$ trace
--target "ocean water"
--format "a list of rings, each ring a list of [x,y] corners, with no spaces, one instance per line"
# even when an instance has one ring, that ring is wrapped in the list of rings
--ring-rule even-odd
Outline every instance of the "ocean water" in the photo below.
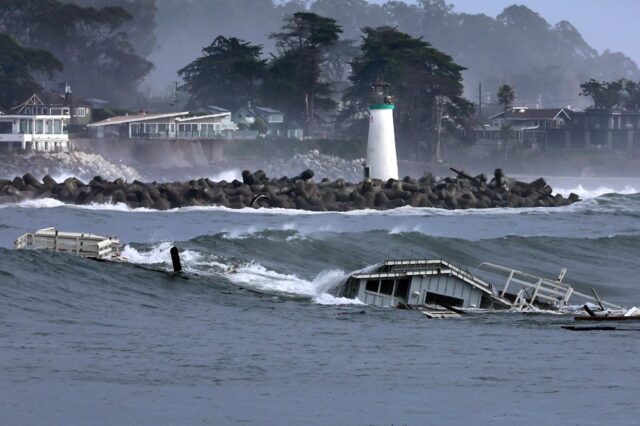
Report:
[[[424,257],[444,258],[471,268],[484,260],[551,277],[568,267],[565,280],[583,292],[595,287],[603,299],[625,306],[640,306],[640,197],[637,182],[571,182],[556,182],[556,187],[579,192],[584,201],[558,209],[508,209],[451,211],[405,208],[384,212],[314,213],[279,210],[229,210],[221,208],[188,208],[165,212],[129,209],[124,206],[67,206],[50,199],[0,207],[0,424],[323,424],[354,425],[443,424],[510,424],[635,425],[640,423],[640,324],[620,324],[617,331],[570,332],[560,326],[574,323],[571,316],[484,313],[453,320],[428,320],[414,312],[372,307],[333,296],[331,290],[349,273],[389,258]],[[61,254],[12,250],[13,240],[25,232],[48,226],[69,230],[118,235],[126,244],[124,252],[131,264],[100,263]],[[188,280],[135,266],[170,269],[169,247],[179,245]]]

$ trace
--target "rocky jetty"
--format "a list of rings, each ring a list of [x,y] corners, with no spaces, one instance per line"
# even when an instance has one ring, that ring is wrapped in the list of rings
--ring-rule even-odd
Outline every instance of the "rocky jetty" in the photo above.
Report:
[[[97,176],[87,183],[75,178],[69,178],[59,183],[49,176],[40,181],[30,174],[10,180],[0,180],[0,203],[17,202],[33,199],[52,198],[71,204],[114,203],[123,203],[135,208],[141,207],[162,210],[188,206],[218,205],[235,209],[252,207],[297,209],[315,211],[348,211],[362,209],[386,210],[404,206],[458,209],[504,207],[554,207],[567,205],[580,200],[576,194],[571,194],[566,198],[559,194],[554,195],[551,187],[541,178],[529,183],[506,178],[497,170],[494,178],[488,183],[484,175],[470,177],[463,173],[454,178],[435,179],[430,173],[417,180],[406,176],[403,180],[384,181],[373,179],[358,183],[351,183],[341,179],[333,180],[324,179],[318,183],[313,180],[314,172],[309,169],[294,177],[269,178],[263,171],[252,172],[244,170],[241,180],[215,182],[204,178],[183,182],[159,183],[127,182],[121,178],[110,181]]]

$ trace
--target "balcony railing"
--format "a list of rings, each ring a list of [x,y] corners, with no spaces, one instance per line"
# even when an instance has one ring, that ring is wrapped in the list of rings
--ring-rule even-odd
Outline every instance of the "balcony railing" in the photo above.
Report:
[[[177,131],[177,137],[183,139],[210,139],[219,137],[223,134],[221,130],[208,130],[204,131]]]
[[[227,134],[221,130],[214,131],[179,131],[175,133],[160,132],[152,133],[147,132],[143,133],[132,133],[131,138],[136,139],[156,140],[160,139],[164,140],[169,139],[205,139],[224,138]]]

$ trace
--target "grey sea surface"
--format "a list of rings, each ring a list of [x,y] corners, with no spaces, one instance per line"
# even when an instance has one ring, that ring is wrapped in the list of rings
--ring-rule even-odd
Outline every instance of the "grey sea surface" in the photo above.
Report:
[[[121,206],[68,206],[49,200],[0,207],[0,423],[9,425],[36,424],[323,424],[354,425],[443,424],[517,424],[634,425],[640,423],[640,324],[619,324],[616,331],[573,332],[560,328],[574,323],[572,316],[543,314],[481,313],[454,320],[428,320],[415,312],[366,306],[332,296],[331,291],[348,273],[390,258],[444,258],[470,268],[485,260],[555,277],[563,266],[568,268],[566,280],[583,292],[595,287],[604,299],[626,306],[640,306],[640,197],[633,187],[618,186],[609,191],[581,187],[586,200],[560,209],[505,209],[452,212],[428,209],[399,209],[394,211],[314,214],[302,212],[200,208],[162,212],[130,210]],[[64,230],[117,234],[127,245],[124,251],[131,264],[100,263],[62,254],[12,250],[13,240],[22,233],[51,225]],[[168,251],[172,244],[180,246],[189,280],[136,267],[170,268]]]

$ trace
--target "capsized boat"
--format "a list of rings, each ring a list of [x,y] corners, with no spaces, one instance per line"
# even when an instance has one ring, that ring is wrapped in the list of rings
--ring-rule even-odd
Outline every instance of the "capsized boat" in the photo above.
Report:
[[[87,233],[67,232],[62,232],[53,227],[38,230],[32,233],[25,233],[13,242],[15,249],[26,249],[47,250],[77,255],[82,257],[100,260],[121,261],[127,261],[121,254],[121,242],[117,237],[109,236],[104,236]]]

